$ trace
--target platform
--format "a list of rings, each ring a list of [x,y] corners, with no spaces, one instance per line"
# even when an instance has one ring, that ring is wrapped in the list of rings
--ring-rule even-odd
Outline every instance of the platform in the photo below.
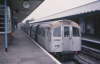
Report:
[[[100,38],[91,37],[87,36],[89,37],[86,36],[81,38],[83,39],[81,40],[86,41],[93,42],[99,44],[100,44]]]
[[[57,64],[55,61],[44,52],[42,51],[44,50],[42,50],[28,38],[26,34],[20,30],[17,30],[14,35],[14,39],[11,45],[9,46],[7,54],[6,52],[3,51],[5,50],[1,50],[0,53],[0,64]]]

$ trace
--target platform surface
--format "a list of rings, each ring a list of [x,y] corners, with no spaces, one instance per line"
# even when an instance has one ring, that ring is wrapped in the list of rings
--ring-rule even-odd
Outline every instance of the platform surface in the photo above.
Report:
[[[24,35],[26,34],[20,30],[17,30],[14,35],[14,39],[10,45],[9,46],[7,54],[6,52],[3,51],[5,50],[1,50],[0,53],[0,64],[56,64],[56,62],[54,61],[44,52],[30,40],[29,39],[27,36],[28,35]]]

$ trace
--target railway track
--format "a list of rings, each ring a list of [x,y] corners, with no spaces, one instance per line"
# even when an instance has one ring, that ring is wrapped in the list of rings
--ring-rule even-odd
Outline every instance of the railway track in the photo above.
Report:
[[[85,46],[83,44],[82,49],[82,50],[80,54],[76,55],[75,56],[72,60],[68,61],[67,59],[65,62],[60,62],[63,64],[100,64],[100,50],[99,50]],[[64,59],[64,58],[63,57],[63,59]]]
[[[72,60],[64,62],[60,62],[63,64],[99,64],[100,62],[99,60],[97,60],[94,58],[82,53],[78,54],[80,55],[75,55],[75,56]]]
[[[86,46],[82,46],[82,53],[86,55],[90,56],[98,60],[100,60],[100,50],[97,50]]]
[[[86,41],[83,42],[82,40],[83,45],[82,43],[82,50],[80,54],[79,55],[75,55],[75,57],[71,60],[70,61],[66,60],[65,61],[67,62],[60,62],[63,64],[100,64],[100,44],[92,42]],[[84,44],[84,42],[85,42],[85,43]],[[64,58],[63,57],[63,59],[64,59]]]
[[[81,55],[76,55],[75,58],[75,60],[79,62],[79,64],[98,64],[97,60],[93,58],[83,54],[79,54]]]
[[[88,40],[82,40],[82,53],[90,56],[96,58],[94,59],[100,60],[100,45],[99,41],[96,41],[92,40],[94,41]]]
[[[80,64],[99,64],[100,62],[100,50],[97,48],[98,46],[95,48],[90,47],[86,45],[82,45],[82,50],[80,54],[75,56],[76,57],[74,58],[80,62]],[[86,43],[87,43],[87,42],[86,41]],[[90,46],[91,46],[91,45],[90,44]]]
[[[82,64],[99,64],[100,62],[100,50],[96,49],[83,45],[82,46],[82,50],[80,54],[75,56],[75,59],[78,60],[79,63]]]

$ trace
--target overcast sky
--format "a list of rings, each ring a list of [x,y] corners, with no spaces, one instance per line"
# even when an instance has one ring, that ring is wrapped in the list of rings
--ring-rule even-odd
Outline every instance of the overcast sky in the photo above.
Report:
[[[29,15],[27,19],[32,18],[37,19],[51,15],[55,13],[56,13],[66,10],[76,7],[86,4],[97,0],[46,0],[34,11],[33,11],[31,15]]]

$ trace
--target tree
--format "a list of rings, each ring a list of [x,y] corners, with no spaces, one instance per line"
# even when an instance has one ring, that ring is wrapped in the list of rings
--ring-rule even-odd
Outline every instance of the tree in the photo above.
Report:
[[[3,0],[0,0],[0,5],[3,4]]]

